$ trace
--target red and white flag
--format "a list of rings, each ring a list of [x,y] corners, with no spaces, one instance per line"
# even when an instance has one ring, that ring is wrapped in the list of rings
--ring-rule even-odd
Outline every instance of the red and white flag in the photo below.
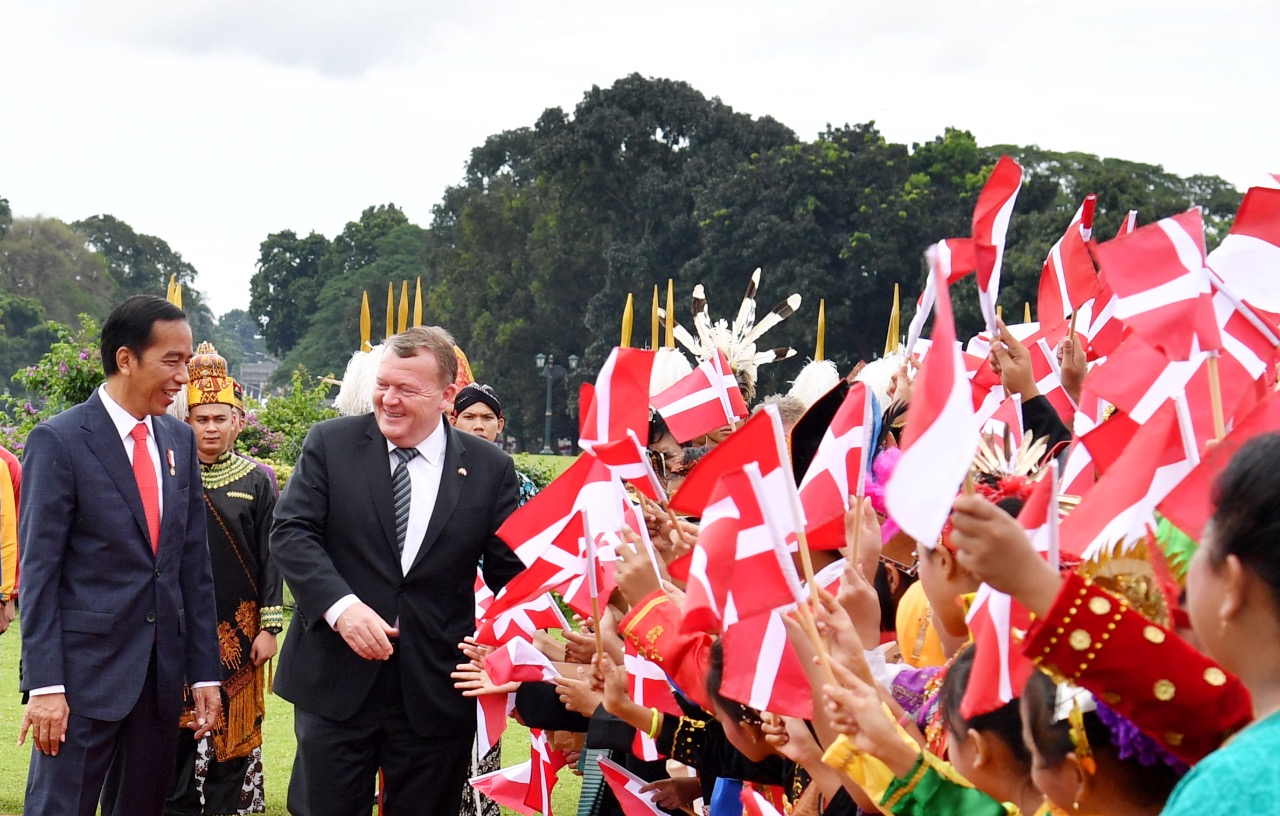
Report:
[[[532,764],[532,760],[510,767],[504,768],[471,778],[468,783],[475,789],[499,804],[525,816],[531,816],[538,812],[525,803],[529,788]]]
[[[1232,291],[1252,306],[1271,312],[1280,312],[1280,190],[1256,187],[1247,191],[1228,235],[1215,250],[1208,255],[1207,263]]]
[[[903,453],[885,489],[885,501],[890,515],[898,525],[923,546],[934,547],[950,513],[951,506],[977,451],[979,443],[978,427],[973,412],[970,386],[956,341],[949,294],[945,286],[939,285],[935,311],[933,343],[917,377],[914,394],[902,440]],[[942,273],[935,268],[933,275],[938,279]]]
[[[741,798],[745,816],[782,816],[777,806],[759,792],[748,787],[744,786],[741,792]]]
[[[638,705],[647,708],[656,708],[665,715],[680,716],[682,712],[675,698],[665,674],[660,666],[638,654],[633,644],[628,640],[624,645],[624,665],[627,673],[629,697]],[[633,754],[647,762],[659,759],[656,742],[641,730],[637,729],[633,745]]]
[[[969,682],[960,706],[961,717],[969,719],[995,711],[1016,698],[1036,668],[1012,639],[1012,629],[1027,630],[1031,622],[1029,611],[1004,594],[984,583],[979,588],[966,619],[974,642],[975,655]]]
[[[562,528],[554,540],[521,572],[506,585],[485,612],[485,620],[492,620],[530,599],[552,590],[575,577],[584,574],[583,555],[584,522],[582,512],[578,510]],[[524,506],[532,505],[533,500]]]
[[[526,566],[531,566],[547,550],[574,516],[580,512],[609,514],[604,516],[593,515],[593,528],[600,530],[616,529],[620,523],[615,499],[622,489],[608,468],[591,455],[584,453],[564,472],[513,513],[498,529],[497,535],[504,540]]]
[[[981,307],[988,330],[994,334],[996,330],[996,304],[999,292],[1002,261],[1008,227],[1022,179],[1022,168],[1010,157],[1002,156],[995,166],[976,203],[972,224],[977,280]]]
[[[733,423],[737,419],[746,416],[748,412],[736,380],[723,353],[717,348],[712,356],[675,384],[649,399],[653,406],[664,419],[673,436],[682,443]]]
[[[476,641],[484,645],[501,646],[516,637],[532,643],[535,631],[551,629],[568,630],[569,625],[554,598],[547,592],[495,615],[489,616],[477,626]]]
[[[553,816],[551,793],[558,779],[558,771],[568,763],[564,752],[552,749],[544,731],[537,729],[530,729],[531,763],[529,785],[526,793],[525,804],[545,816]]]
[[[813,699],[807,676],[796,652],[788,638],[781,611],[774,611],[739,621],[723,632],[724,667],[721,690],[724,696],[763,711],[808,719],[813,718]]]
[[[927,251],[926,255],[930,271],[936,266],[940,271],[949,286],[976,269],[973,238],[951,238],[934,244]],[[926,277],[925,287],[917,302],[917,308],[909,325],[905,349],[908,357],[913,355],[928,316],[933,310],[937,294],[937,285],[931,271]]]
[[[1132,439],[1078,506],[1061,524],[1060,534],[1062,553],[1083,560],[1089,559],[1102,550],[1123,540],[1132,543],[1141,540],[1158,504],[1192,469],[1175,405],[1169,401],[1132,435]]]
[[[872,407],[875,399],[869,395],[864,383],[859,382],[852,384],[820,441],[809,467],[799,485],[799,497],[805,511],[810,546],[818,546],[812,533],[828,523],[842,518],[848,509],[850,496],[865,496],[865,479],[873,426]],[[836,548],[844,545],[844,525],[840,525]]]
[[[561,675],[549,659],[529,642],[519,639],[514,639],[488,654],[484,661],[485,670],[494,684],[499,686],[509,682],[552,682]]]
[[[1137,222],[1138,210],[1129,210],[1121,223],[1116,236],[1117,238],[1131,233],[1135,231],[1137,227]]]
[[[731,435],[702,458],[670,499],[670,505],[675,511],[700,518],[717,486],[720,476],[729,472],[742,470],[749,462],[757,463],[766,481],[772,484],[776,483],[774,492],[779,494],[786,489],[783,483],[783,458],[779,452],[778,431],[781,425],[775,406],[766,405]],[[782,444],[785,452],[785,440]]]
[[[620,479],[633,485],[642,493],[650,499],[657,502],[664,502],[668,499],[665,490],[657,477],[645,448],[634,431],[628,430],[627,436],[616,441],[597,445],[593,451],[596,457]]]
[[[1218,478],[1230,460],[1243,444],[1260,435],[1280,431],[1280,398],[1273,390],[1215,446],[1206,451],[1202,460],[1164,499],[1159,505],[1160,512],[1179,529],[1196,541],[1201,539],[1204,527],[1213,512],[1212,492]]]
[[[514,704],[513,694],[485,694],[477,697],[477,752],[482,758],[498,743],[508,724],[508,716]]]
[[[1037,318],[1043,326],[1053,326],[1063,321],[1097,294],[1098,284],[1097,274],[1089,254],[1087,243],[1092,232],[1094,210],[1096,206],[1096,195],[1090,194],[1076,212],[1065,233],[1052,247],[1043,265],[1038,291]]]
[[[1125,324],[1173,359],[1186,360],[1199,351],[1217,350],[1222,346],[1212,304],[1211,277],[1205,266],[1204,228],[1201,212],[1198,208],[1141,228],[1128,235],[1100,245],[1098,251],[1104,277],[1116,296],[1115,313]]]
[[[612,790],[624,815],[625,816],[667,816],[656,803],[657,791],[641,791],[648,783],[606,757],[600,755],[597,759],[603,778]]]
[[[648,389],[655,352],[647,350],[627,348],[614,348],[600,370],[596,382],[592,402],[584,409],[579,446],[589,452],[595,445],[624,438],[629,430],[639,434],[647,434],[649,418],[648,405]]]
[[[1056,459],[1050,462],[1049,470],[1034,487],[1018,516],[1018,520],[1026,530],[1036,550],[1047,554],[1047,561],[1056,568],[1060,565],[1058,479],[1058,468]]]
[[[767,498],[758,494],[750,472],[757,466],[750,462],[743,470],[724,474],[720,479],[720,486],[702,515],[700,532],[693,549],[681,622],[682,632],[718,632],[740,620],[795,602],[798,591],[798,581],[789,555],[778,547],[784,539],[776,538],[779,532],[766,516]]]

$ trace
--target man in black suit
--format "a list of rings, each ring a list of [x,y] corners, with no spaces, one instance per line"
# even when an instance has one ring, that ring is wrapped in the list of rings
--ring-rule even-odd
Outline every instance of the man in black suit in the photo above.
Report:
[[[23,511],[20,521],[23,658],[21,689],[30,695],[18,740],[34,739],[24,813],[92,816],[100,798],[103,815],[161,814],[171,779],[156,769],[173,767],[176,745],[172,730],[182,711],[184,685],[191,685],[196,705],[198,738],[213,728],[221,708],[218,684],[221,673],[199,461],[192,429],[164,413],[186,381],[193,340],[184,312],[161,298],[135,295],[114,310],[102,327],[101,353],[107,380],[88,400],[33,428],[25,447]]]
[[[475,705],[454,689],[449,675],[460,658],[456,645],[474,630],[474,583],[477,565],[483,560],[485,580],[496,592],[521,569],[521,564],[495,532],[517,505],[517,482],[511,458],[482,439],[453,430],[441,417],[455,394],[456,360],[452,338],[438,327],[417,327],[390,338],[374,384],[373,415],[337,418],[316,425],[308,435],[293,474],[277,506],[271,540],[272,554],[297,601],[275,682],[275,693],[294,703],[298,744],[288,798],[290,812],[299,816],[348,816],[368,813],[377,769],[384,771],[384,805],[389,813],[457,814],[475,729]]]

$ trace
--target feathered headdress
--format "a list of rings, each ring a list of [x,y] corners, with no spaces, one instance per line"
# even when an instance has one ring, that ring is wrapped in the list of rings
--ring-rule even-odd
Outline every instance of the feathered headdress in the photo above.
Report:
[[[743,382],[748,400],[753,396],[757,369],[761,365],[786,359],[796,354],[795,349],[784,346],[757,353],[756,341],[767,331],[795,312],[801,303],[801,295],[793,294],[777,305],[757,323],[756,318],[756,296],[761,272],[758,267],[753,273],[736,317],[731,325],[724,319],[712,321],[708,311],[708,303],[703,285],[697,284],[693,291],[692,310],[696,339],[678,322],[674,324],[675,338],[700,361],[709,359],[714,348],[723,352],[732,370]]]

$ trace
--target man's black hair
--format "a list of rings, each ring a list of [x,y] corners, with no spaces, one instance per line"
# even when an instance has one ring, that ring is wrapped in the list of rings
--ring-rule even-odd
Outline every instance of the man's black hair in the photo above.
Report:
[[[104,372],[109,378],[118,372],[116,356],[119,349],[128,348],[139,357],[150,346],[153,327],[157,321],[187,321],[187,316],[185,312],[165,299],[149,295],[134,295],[113,309],[102,327],[100,349]]]

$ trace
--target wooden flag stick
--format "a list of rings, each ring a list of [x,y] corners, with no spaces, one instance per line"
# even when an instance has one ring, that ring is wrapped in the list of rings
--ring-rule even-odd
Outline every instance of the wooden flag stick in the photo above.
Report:
[[[800,622],[816,651],[821,669],[828,684],[835,686],[839,685],[835,677],[831,664],[830,654],[826,644],[822,639],[818,632],[815,619],[812,611],[807,604],[801,603],[796,605]]]
[[[596,666],[603,672],[603,659],[604,653],[601,629],[598,591],[592,593],[591,597],[592,609],[592,620],[596,651]]]
[[[1208,359],[1208,370],[1211,402],[1216,440],[1222,440],[1225,435],[1225,428],[1217,353],[1213,352]]]
[[[975,487],[972,469],[966,472],[963,484],[963,491],[964,495],[969,496],[975,495]]]
[[[799,549],[804,577],[809,590],[810,603],[816,608],[820,602],[811,556],[806,534],[803,530],[797,530]]]
[[[1068,338],[1075,342],[1077,320],[1078,314],[1078,310],[1073,310],[1069,324]]]

